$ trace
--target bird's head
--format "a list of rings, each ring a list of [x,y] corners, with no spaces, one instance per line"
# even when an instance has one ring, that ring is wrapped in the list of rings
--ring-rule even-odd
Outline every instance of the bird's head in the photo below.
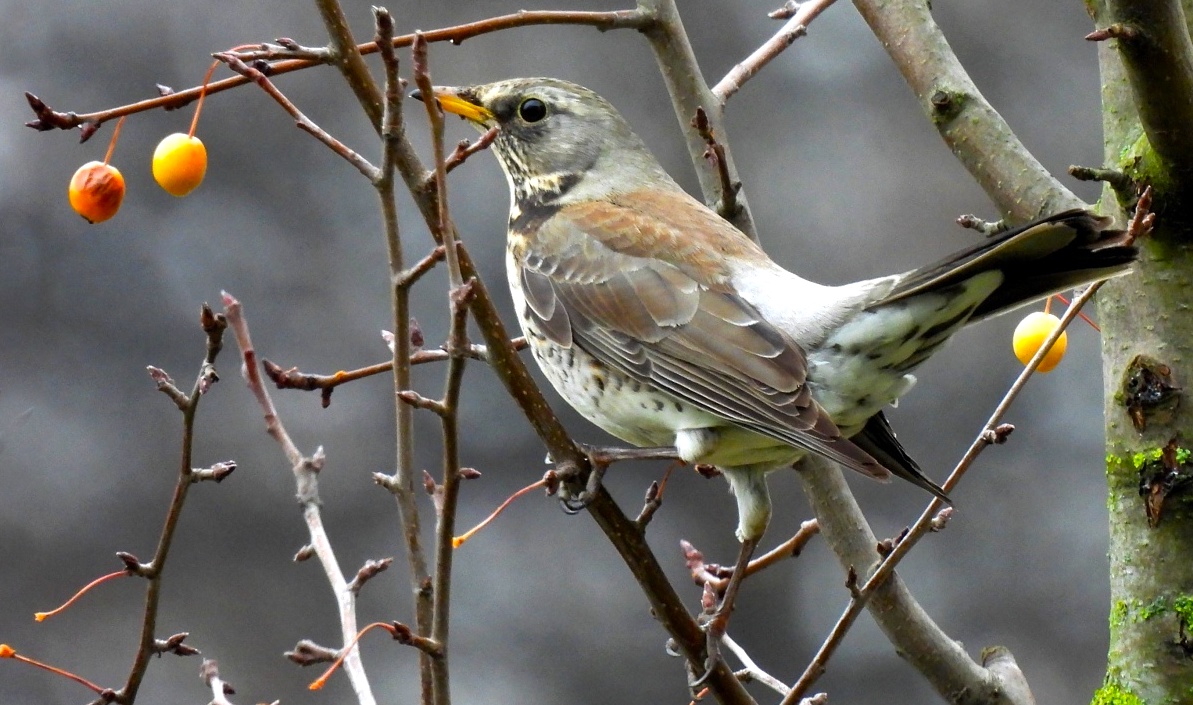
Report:
[[[515,203],[561,204],[569,201],[673,183],[617,110],[601,96],[579,85],[551,78],[522,78],[469,87],[434,87],[434,94],[443,110],[464,117],[482,131],[495,126],[500,130],[492,146],[508,178]],[[418,91],[413,97],[424,98]]]

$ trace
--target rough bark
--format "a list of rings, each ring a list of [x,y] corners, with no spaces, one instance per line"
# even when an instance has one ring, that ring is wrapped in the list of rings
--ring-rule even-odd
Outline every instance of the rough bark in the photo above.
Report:
[[[1154,95],[1156,86],[1146,83],[1167,80],[1162,72],[1146,73],[1121,40],[1111,40],[1100,47],[1106,163],[1156,188],[1157,231],[1144,245],[1136,272],[1107,284],[1099,297],[1104,363],[1111,593],[1110,638],[1106,682],[1093,699],[1098,705],[1189,702],[1193,697],[1193,636],[1193,491],[1180,483],[1192,476],[1184,452],[1174,449],[1166,457],[1162,449],[1172,441],[1180,448],[1190,442],[1193,408],[1176,387],[1193,380],[1193,252],[1190,228],[1193,212],[1171,160],[1159,158],[1151,144],[1157,136],[1145,110],[1139,110],[1141,96]],[[1130,13],[1130,2],[1103,0],[1088,3],[1098,28],[1143,16]],[[1105,188],[1102,210],[1123,220],[1130,195]],[[1185,22],[1164,29],[1180,31],[1183,46],[1189,47]],[[1160,137],[1165,144],[1177,143],[1182,137],[1168,133]],[[1183,140],[1193,135],[1193,125],[1186,125]]]

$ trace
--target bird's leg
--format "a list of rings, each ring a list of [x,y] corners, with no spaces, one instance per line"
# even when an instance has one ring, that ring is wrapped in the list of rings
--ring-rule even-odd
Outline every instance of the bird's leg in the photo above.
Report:
[[[694,688],[701,687],[709,677],[720,659],[720,649],[721,639],[725,634],[737,594],[746,575],[749,562],[759,542],[757,538],[750,538],[742,541],[739,556],[716,610],[703,626],[706,636],[706,647],[707,655],[704,674],[690,684]]]
[[[721,637],[725,634],[738,590],[747,573],[748,564],[769,522],[771,514],[771,504],[766,479],[769,466],[755,467],[720,468],[728,481],[738,504],[739,524],[736,534],[741,544],[739,556],[716,610],[704,625],[706,635],[708,656],[705,673],[692,684],[696,688],[709,677],[718,660]]]
[[[671,446],[638,448],[605,447],[580,444],[588,458],[592,469],[586,478],[581,478],[579,468],[571,466],[560,472],[561,483],[559,497],[565,512],[573,514],[585,508],[600,488],[603,476],[608,466],[614,462],[629,460],[652,460],[656,459],[675,460],[679,458],[676,449]],[[583,489],[575,492],[570,486],[577,484],[583,479]]]

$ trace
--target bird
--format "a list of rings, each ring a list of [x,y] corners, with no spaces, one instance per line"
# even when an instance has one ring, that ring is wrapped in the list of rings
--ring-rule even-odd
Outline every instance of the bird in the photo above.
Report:
[[[759,245],[677,184],[612,104],[587,88],[554,78],[519,78],[466,87],[434,86],[433,96],[445,112],[461,116],[482,131],[499,128],[491,146],[507,179],[511,196],[505,264],[514,308],[534,359],[560,396],[590,422],[630,444],[644,447],[673,446],[683,462],[715,466],[726,477],[737,503],[740,555],[721,607],[731,603],[744,568],[771,518],[766,476],[812,453],[881,481],[895,475],[947,501],[947,495],[902,448],[883,413],[916,383],[913,371],[963,327],[1052,294],[1128,271],[1138,252],[1130,240],[1107,219],[1082,209],[1064,211],[988,238],[932,264],[902,273],[832,287],[805,279],[774,262]]]

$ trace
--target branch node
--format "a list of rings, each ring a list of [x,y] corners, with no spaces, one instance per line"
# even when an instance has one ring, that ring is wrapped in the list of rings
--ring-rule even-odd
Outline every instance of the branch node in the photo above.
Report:
[[[374,577],[387,569],[393,561],[393,557],[389,557],[377,560],[370,559],[359,569],[356,575],[346,588],[355,595],[358,595],[364,584]]]
[[[235,461],[230,460],[220,462],[206,468],[198,468],[192,469],[190,476],[192,484],[203,481],[211,481],[219,483],[237,469],[237,465]]]
[[[1006,231],[1011,225],[1004,219],[1000,219],[995,221],[986,221],[975,215],[969,214],[958,216],[956,223],[964,228],[972,229],[986,236],[990,237]]]
[[[1084,40],[1098,42],[1113,39],[1121,39],[1132,40],[1138,38],[1141,34],[1140,30],[1135,26],[1122,23],[1115,23],[1103,28],[1098,29],[1084,36]]]
[[[850,565],[847,571],[845,582],[845,586],[854,600],[859,600],[863,599],[863,595],[858,583],[859,576],[854,566]]]
[[[938,89],[929,96],[930,115],[932,120],[935,124],[940,125],[950,120],[958,115],[967,103],[968,96],[961,92]]]
[[[447,407],[440,401],[426,397],[412,390],[403,390],[397,394],[398,398],[405,403],[415,408],[432,411],[438,415],[443,416],[447,413]]]
[[[998,445],[1006,443],[1010,435],[1015,429],[1014,425],[1007,423],[1001,423],[995,427],[984,429],[981,434],[981,438],[985,443],[993,445]]]
[[[379,472],[375,472],[372,476],[374,483],[394,493],[400,491],[400,485],[394,476]]]
[[[158,655],[166,653],[172,653],[179,656],[199,655],[201,651],[183,643],[185,639],[190,635],[186,632],[182,632],[173,635],[165,639],[155,639],[151,650]]]
[[[783,6],[768,13],[769,18],[777,20],[786,20],[793,17],[800,7],[800,3],[795,0],[786,0]]]
[[[1100,181],[1109,184],[1115,191],[1133,194],[1136,190],[1136,184],[1129,176],[1120,170],[1107,168],[1088,167],[1077,165],[1070,165],[1066,171],[1074,178],[1081,181]]]
[[[741,183],[733,179],[730,173],[725,148],[716,138],[708,116],[703,107],[697,107],[691,124],[708,146],[704,155],[717,174],[720,185],[720,197],[715,209],[724,219],[732,221],[742,211],[736,197],[741,188]]]
[[[299,641],[292,650],[284,653],[284,657],[301,666],[305,666],[335,661],[338,655],[338,651],[320,645],[308,639],[304,639]]]
[[[411,646],[434,658],[442,658],[444,652],[441,644],[433,639],[416,634],[406,625],[399,622],[393,622],[391,632],[395,640],[402,644]]]
[[[127,552],[117,552],[116,556],[123,564],[125,568],[130,574],[142,577],[150,577],[153,570],[152,564],[147,564],[141,563],[137,557]]]
[[[955,512],[954,507],[943,507],[932,519],[929,526],[929,530],[933,532],[939,532],[944,530]]]
[[[191,401],[190,397],[179,389],[175,384],[173,379],[163,370],[151,365],[146,368],[151,378],[155,383],[158,390],[162,392],[172,400],[179,409],[185,411],[189,406]]]

